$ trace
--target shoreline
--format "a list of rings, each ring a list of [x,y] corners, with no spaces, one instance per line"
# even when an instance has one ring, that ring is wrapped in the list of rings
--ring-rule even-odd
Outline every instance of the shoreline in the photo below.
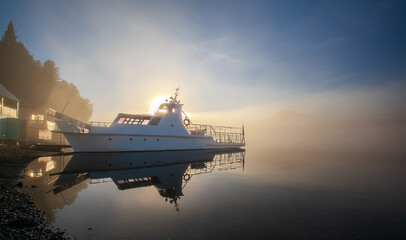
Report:
[[[57,154],[57,152],[46,152],[27,149],[23,147],[12,147],[2,145],[0,148],[0,239],[72,239],[72,237],[67,235],[67,231],[53,227],[40,210],[35,207],[30,195],[20,192],[21,182],[19,182],[20,174],[27,165],[36,158],[43,156],[48,156]]]

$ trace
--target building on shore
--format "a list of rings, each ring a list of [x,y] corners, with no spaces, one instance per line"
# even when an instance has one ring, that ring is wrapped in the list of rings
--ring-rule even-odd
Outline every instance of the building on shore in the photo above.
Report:
[[[51,108],[43,107],[32,107],[23,105],[20,110],[21,126],[21,135],[20,142],[26,145],[33,144],[61,145],[66,145],[67,142],[62,134],[53,132],[58,129],[55,123],[55,115],[56,111]]]
[[[19,99],[5,88],[4,86],[0,84],[0,101],[1,99],[0,106],[0,135],[1,143],[12,143],[16,144],[20,136],[21,121],[19,118]]]
[[[18,143],[24,145],[40,144],[43,145],[52,145],[69,146],[64,136],[60,133],[56,133],[52,131],[58,130],[55,121],[55,115],[56,111],[50,108],[44,107],[33,107],[28,104],[21,104],[18,98],[9,91],[2,85],[0,83],[0,144],[5,143],[14,145]]]

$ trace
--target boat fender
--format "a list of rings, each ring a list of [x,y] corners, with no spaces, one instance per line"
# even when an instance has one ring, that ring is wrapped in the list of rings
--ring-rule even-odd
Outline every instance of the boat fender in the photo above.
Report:
[[[185,118],[183,121],[183,122],[185,126],[189,126],[191,122],[190,121],[188,118]]]
[[[185,174],[183,177],[184,180],[186,181],[190,180],[191,176],[189,174]]]

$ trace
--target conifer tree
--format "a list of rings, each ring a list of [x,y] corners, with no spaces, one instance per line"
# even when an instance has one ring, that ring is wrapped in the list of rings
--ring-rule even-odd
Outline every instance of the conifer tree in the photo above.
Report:
[[[17,43],[17,37],[15,33],[17,32],[14,30],[14,26],[11,20],[10,21],[7,29],[4,33],[2,38],[1,43],[7,45],[12,45]]]
[[[0,42],[0,83],[15,95],[21,101],[22,106],[41,107],[50,107],[56,110],[61,110],[68,100],[70,100],[69,110],[64,112],[74,117],[84,121],[88,121],[92,113],[93,106],[88,99],[81,97],[79,92],[75,85],[68,83],[60,78],[58,69],[52,60],[45,61],[44,64],[34,58],[25,47],[23,43],[17,41],[17,38],[13,23],[10,21],[7,29],[4,33]]]

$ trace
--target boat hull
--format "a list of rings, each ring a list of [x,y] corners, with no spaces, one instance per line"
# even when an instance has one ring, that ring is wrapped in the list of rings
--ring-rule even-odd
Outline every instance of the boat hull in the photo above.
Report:
[[[123,135],[101,134],[77,133],[66,133],[65,131],[64,135],[75,152],[121,152],[144,151],[157,151],[180,150],[216,149],[237,149],[245,145],[244,143],[216,143],[210,136],[162,136],[140,135]]]

